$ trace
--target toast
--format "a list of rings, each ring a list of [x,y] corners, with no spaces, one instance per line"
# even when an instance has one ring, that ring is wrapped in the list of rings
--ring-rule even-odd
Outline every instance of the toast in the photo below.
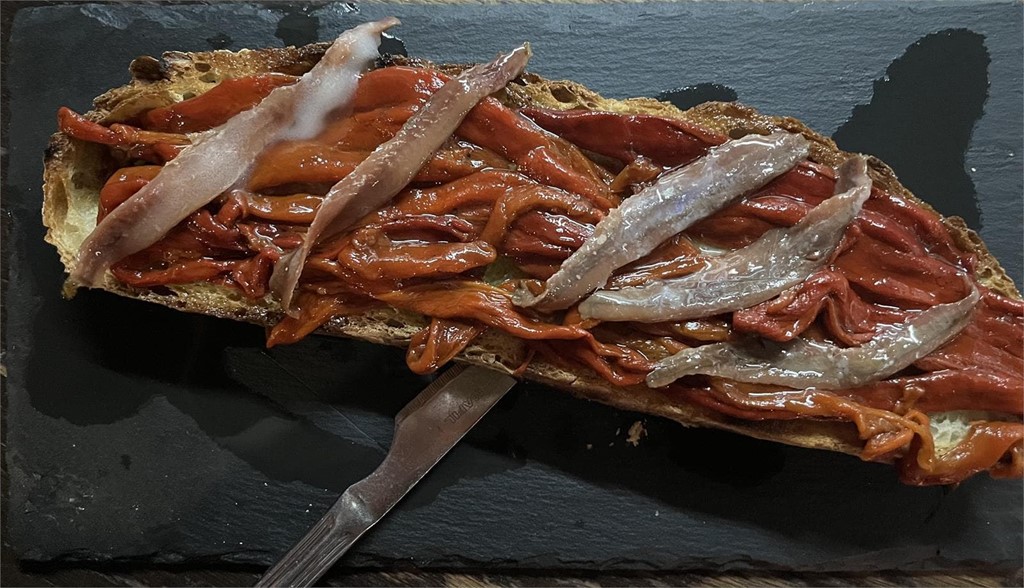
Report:
[[[530,355],[523,341],[494,329],[487,329],[457,356],[455,360],[516,375],[618,408],[669,418],[686,426],[713,427],[757,438],[804,447],[861,455],[866,443],[851,422],[830,419],[746,420],[694,404],[643,385],[616,386],[589,369]],[[99,96],[87,119],[103,124],[126,121],[147,110],[170,105],[205,92],[224,79],[269,72],[301,75],[320,59],[328,44],[317,44],[296,48],[165,54],[162,60],[142,56],[131,63],[132,82]],[[651,115],[684,121],[729,137],[783,130],[802,135],[811,141],[809,160],[835,168],[852,155],[838,149],[834,142],[792,118],[768,116],[740,104],[713,102],[682,111],[667,103],[645,98],[610,100],[572,81],[551,81],[529,72],[507,87],[498,98],[509,106]],[[110,170],[104,158],[105,147],[54,134],[45,157],[43,221],[47,228],[46,240],[56,247],[66,271],[73,272],[79,247],[96,225],[99,193]],[[237,290],[210,283],[179,284],[156,288],[135,288],[118,281],[108,271],[101,286],[109,292],[181,310],[271,327],[283,318],[283,308],[269,295],[255,301],[241,295]],[[376,308],[359,314],[332,318],[317,333],[346,337],[406,348],[415,334],[429,324],[428,317],[393,308]],[[975,232],[958,217],[941,219],[958,248],[977,257],[975,281],[994,292],[1017,301],[1021,298],[1015,286]],[[902,186],[890,168],[874,157],[868,157],[869,174],[877,187],[908,199],[931,213],[933,209]],[[954,416],[931,424],[939,453],[953,446],[966,432],[971,418]],[[464,66],[431,64],[399,57],[384,59],[383,66],[398,65],[435,68],[446,73],[460,72]],[[889,462],[899,455],[887,454],[880,459]]]

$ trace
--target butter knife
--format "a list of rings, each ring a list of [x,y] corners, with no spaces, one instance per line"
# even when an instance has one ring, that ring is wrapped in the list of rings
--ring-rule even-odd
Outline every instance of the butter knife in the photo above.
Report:
[[[259,580],[256,586],[310,586],[340,558],[354,543],[386,514],[504,395],[517,382],[512,377],[479,367],[454,366],[434,381],[399,412],[395,419],[395,434],[390,450],[382,463],[372,474],[349,487],[339,499],[293,548]]]

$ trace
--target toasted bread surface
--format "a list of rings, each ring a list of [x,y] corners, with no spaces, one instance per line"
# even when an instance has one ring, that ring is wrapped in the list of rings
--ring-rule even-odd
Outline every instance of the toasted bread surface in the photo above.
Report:
[[[107,123],[125,120],[147,109],[168,105],[204,92],[223,79],[270,71],[294,74],[304,73],[320,58],[327,44],[317,44],[299,48],[164,54],[163,61],[144,56],[131,63],[132,82],[96,98],[95,109],[86,115],[90,120]],[[672,399],[643,385],[623,387],[613,385],[584,367],[572,370],[535,358],[521,376],[615,407],[666,417],[688,426],[716,427],[754,437],[800,446],[858,454],[863,446],[852,423],[825,420],[745,421]],[[571,81],[550,81],[528,73],[508,87],[501,98],[512,105],[565,109],[585,109],[678,118],[733,137],[782,129],[802,134],[812,141],[811,160],[834,167],[852,155],[838,149],[834,142],[791,118],[767,116],[737,103],[708,102],[686,111],[649,98],[611,100]],[[45,164],[43,219],[48,229],[46,239],[55,246],[68,273],[74,269],[79,246],[96,225],[99,191],[110,170],[104,147],[55,134],[51,140]],[[276,323],[284,313],[270,296],[255,302],[232,289],[205,283],[171,286],[157,290],[136,289],[118,282],[108,273],[102,288],[113,293],[182,310],[268,326]],[[384,307],[359,315],[333,319],[318,332],[402,347],[428,322],[422,316]],[[952,217],[942,220],[960,248],[978,255],[977,277],[980,283],[1003,295],[1020,299],[1016,286],[977,236],[960,218]],[[523,342],[489,329],[460,355],[456,360],[510,373],[527,358]],[[870,174],[877,185],[932,210],[900,184],[892,170],[877,158],[869,158]],[[443,70],[458,70],[461,66],[435,66]]]

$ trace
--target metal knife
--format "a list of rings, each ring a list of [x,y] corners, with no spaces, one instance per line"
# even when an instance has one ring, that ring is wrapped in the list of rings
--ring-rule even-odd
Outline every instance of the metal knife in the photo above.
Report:
[[[504,395],[517,382],[512,377],[479,367],[455,366],[434,381],[399,412],[395,419],[395,434],[390,450],[382,463],[372,474],[349,487],[329,510],[283,558],[266,572],[255,586],[310,586],[366,532],[384,516]]]

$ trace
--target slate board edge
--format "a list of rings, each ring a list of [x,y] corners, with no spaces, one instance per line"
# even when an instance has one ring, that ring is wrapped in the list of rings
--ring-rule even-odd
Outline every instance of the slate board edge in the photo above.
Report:
[[[842,560],[803,565],[784,566],[763,560],[739,557],[729,560],[690,558],[685,563],[672,566],[655,566],[640,560],[621,558],[598,562],[583,560],[564,559],[553,556],[541,556],[514,560],[486,560],[452,557],[415,561],[411,558],[390,558],[370,555],[360,557],[354,565],[348,565],[344,558],[335,565],[347,571],[366,570],[383,570],[392,571],[407,568],[425,571],[458,569],[467,571],[484,570],[489,572],[541,570],[556,569],[563,573],[582,572],[663,572],[697,570],[721,572],[750,571],[807,573],[876,573],[888,571],[869,565],[852,565]],[[268,566],[277,561],[278,554],[233,552],[199,557],[168,553],[154,554],[150,557],[120,557],[112,558],[84,553],[53,558],[35,558],[30,551],[18,554],[18,560],[30,566],[43,565],[59,567],[94,566],[108,566],[130,568],[148,565],[178,565],[187,562],[189,566],[223,565],[241,568]],[[949,572],[961,570],[981,570],[993,574],[1011,574],[1022,570],[1022,562],[1013,560],[997,561],[959,560],[936,557],[932,559],[906,563],[897,569],[902,572]]]
[[[230,560],[235,558],[234,555],[228,554],[224,556],[225,561],[226,560]],[[403,561],[401,560],[380,560],[389,562],[394,561]],[[239,561],[241,561],[245,558],[239,558],[238,557]],[[7,268],[4,269],[7,270]],[[6,384],[6,379],[5,382]]]

